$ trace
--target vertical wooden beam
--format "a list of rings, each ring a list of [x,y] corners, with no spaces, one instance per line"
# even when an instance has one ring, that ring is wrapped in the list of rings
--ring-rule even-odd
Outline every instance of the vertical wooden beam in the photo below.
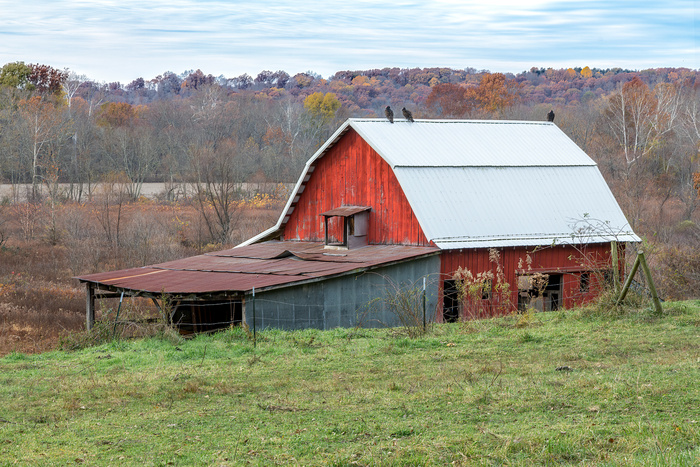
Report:
[[[347,247],[348,246],[348,219],[345,215],[343,218],[343,245]]]
[[[95,303],[94,284],[86,281],[86,328],[88,332],[93,328],[95,321]]]
[[[613,273],[614,291],[616,295],[619,290],[620,279],[619,270],[618,250],[618,246],[616,241],[611,241],[611,258],[613,269]]]

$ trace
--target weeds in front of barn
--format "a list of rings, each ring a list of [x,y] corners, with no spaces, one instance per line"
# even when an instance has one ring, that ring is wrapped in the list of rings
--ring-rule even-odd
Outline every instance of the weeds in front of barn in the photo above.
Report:
[[[4,403],[0,408],[0,464],[42,464],[67,463],[138,465],[234,465],[244,464],[359,465],[489,465],[576,464],[599,465],[697,465],[700,460],[699,377],[700,301],[666,304],[663,317],[644,310],[624,315],[604,315],[578,310],[538,313],[523,327],[518,316],[434,326],[427,335],[411,339],[380,328],[258,332],[256,347],[242,327],[177,343],[164,337],[112,341],[82,350],[29,355],[14,353],[0,359],[0,394]]]

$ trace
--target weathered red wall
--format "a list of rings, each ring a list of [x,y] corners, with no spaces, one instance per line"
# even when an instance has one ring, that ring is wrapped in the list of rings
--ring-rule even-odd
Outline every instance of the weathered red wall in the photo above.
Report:
[[[611,247],[609,243],[575,247],[569,246],[531,247],[499,248],[499,262],[504,274],[504,279],[510,286],[510,301],[500,302],[494,293],[491,300],[480,300],[479,306],[471,306],[469,310],[461,310],[460,314],[466,314],[466,318],[487,317],[510,313],[517,309],[518,275],[536,273],[562,274],[562,305],[567,308],[584,303],[594,298],[600,292],[601,285],[596,278],[601,274],[591,274],[588,292],[582,293],[580,289],[580,278],[582,272],[600,271],[611,268]],[[489,260],[489,249],[466,249],[445,251],[441,255],[441,280],[452,279],[459,266],[470,271],[474,274],[491,271],[496,274],[497,264]],[[438,320],[442,321],[442,310],[438,310]],[[527,263],[528,254],[531,259],[529,270]],[[619,256],[624,259],[624,250]]]
[[[324,241],[324,225],[322,213],[334,208],[346,205],[370,206],[372,209],[369,215],[368,244],[381,244],[430,245],[423,232],[391,168],[354,130],[350,129],[330,150],[326,155],[316,161],[314,170],[284,229],[283,240]],[[329,230],[338,239],[342,232],[339,228]]]
[[[282,236],[283,240],[324,241],[324,218],[319,214],[344,205],[371,206],[367,242],[373,244],[433,245],[425,236],[391,168],[352,128],[321,158],[315,161],[314,169],[284,228]],[[500,264],[510,285],[509,297],[502,303],[494,293],[490,300],[482,300],[476,309],[462,311],[470,317],[486,317],[511,312],[517,308],[518,274],[537,273],[559,273],[563,275],[562,306],[569,307],[585,302],[595,296],[600,287],[596,282],[595,274],[591,274],[589,293],[580,293],[580,277],[582,272],[610,268],[610,244],[593,244],[581,250],[570,246],[500,248]],[[441,294],[443,280],[452,278],[458,267],[469,269],[474,274],[490,270],[496,273],[496,264],[489,262],[489,249],[444,250],[441,255]],[[329,232],[336,242],[342,238],[342,219],[332,217]],[[438,307],[437,319],[442,321],[442,307]],[[526,261],[528,254],[532,261],[528,271]],[[437,303],[442,303],[442,296]]]

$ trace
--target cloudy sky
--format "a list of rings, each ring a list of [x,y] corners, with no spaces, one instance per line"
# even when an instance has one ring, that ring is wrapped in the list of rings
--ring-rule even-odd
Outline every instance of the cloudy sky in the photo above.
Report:
[[[630,1],[609,0],[569,1],[526,0],[404,0],[327,0],[319,3],[296,0],[152,0],[144,1],[122,0],[0,0],[0,65],[11,62],[41,63],[73,71],[98,81],[127,83],[138,77],[149,79],[170,70],[178,74],[197,68],[208,74],[234,77],[246,72],[254,77],[262,70],[284,70],[291,74],[310,70],[327,77],[340,70],[392,67],[424,67],[439,66],[517,72],[534,67],[619,67],[633,69],[676,67],[700,68],[700,0]]]

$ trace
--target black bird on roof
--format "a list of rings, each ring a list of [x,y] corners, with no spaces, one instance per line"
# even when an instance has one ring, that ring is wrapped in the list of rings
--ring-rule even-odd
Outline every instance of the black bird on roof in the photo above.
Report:
[[[415,122],[414,121],[412,114],[409,110],[404,107],[403,106],[402,111],[403,115],[407,121],[411,122]]]
[[[547,115],[547,121],[550,122],[554,122],[555,116],[555,112],[554,114],[553,110],[550,110],[548,114]]]
[[[394,120],[394,114],[390,106],[387,106],[384,112],[386,117],[389,121],[389,122],[393,124]]]

